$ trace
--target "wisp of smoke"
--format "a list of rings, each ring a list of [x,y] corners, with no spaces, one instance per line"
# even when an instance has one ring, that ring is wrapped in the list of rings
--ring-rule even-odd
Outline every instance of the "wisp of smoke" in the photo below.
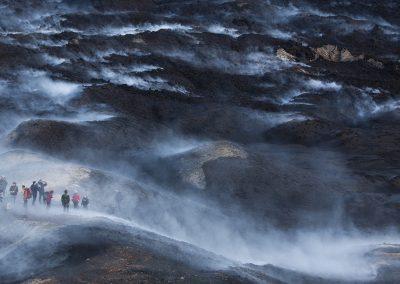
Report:
[[[37,92],[43,94],[47,96],[53,101],[60,104],[63,104],[81,92],[82,88],[80,84],[73,83],[65,81],[51,79],[45,72],[41,71],[36,71],[30,70],[21,72],[19,79],[23,83],[22,87],[25,91],[30,92]]]

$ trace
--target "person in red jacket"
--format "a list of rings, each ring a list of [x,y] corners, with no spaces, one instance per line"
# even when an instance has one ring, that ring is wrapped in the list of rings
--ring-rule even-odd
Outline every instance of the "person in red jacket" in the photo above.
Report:
[[[47,208],[50,208],[51,204],[51,203],[53,196],[54,191],[52,189],[51,191],[45,192],[45,196],[44,198],[46,205]]]
[[[29,187],[25,187],[25,185],[22,186],[23,194],[24,207],[27,207],[28,201],[31,198],[32,194],[31,189]]]
[[[80,198],[81,200],[79,193],[76,191],[75,191],[72,197],[72,201],[75,209],[79,208]]]

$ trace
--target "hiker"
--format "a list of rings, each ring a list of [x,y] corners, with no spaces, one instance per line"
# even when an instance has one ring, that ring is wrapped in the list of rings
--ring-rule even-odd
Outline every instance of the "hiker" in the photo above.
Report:
[[[86,195],[82,198],[81,205],[82,207],[86,209],[88,208],[89,200],[87,195]]]
[[[8,182],[7,181],[5,177],[3,176],[1,176],[0,179],[0,202],[2,202],[5,195]]]
[[[9,192],[13,200],[14,205],[15,204],[17,195],[18,193],[18,187],[16,183],[17,182],[13,182],[9,189]]]
[[[23,195],[24,207],[27,208],[28,201],[32,196],[32,195],[31,191],[29,187],[25,187],[25,185],[22,185]]]
[[[68,212],[69,210],[70,196],[68,195],[68,191],[66,190],[65,189],[64,193],[61,198],[62,205],[64,209],[64,212]]]
[[[30,185],[30,189],[32,193],[32,205],[36,205],[35,204],[37,198],[37,195],[39,190],[38,185],[35,180],[34,182],[33,180],[31,187]]]
[[[78,191],[75,190],[75,191],[72,197],[72,201],[75,209],[79,208],[80,196],[78,192]]]
[[[47,182],[44,181],[40,179],[39,180],[37,183],[39,195],[39,203],[42,203],[42,199],[44,204],[46,203],[45,200],[45,195],[44,197],[45,189],[46,185],[47,187]]]
[[[51,204],[51,203],[53,196],[54,191],[53,190],[49,190],[51,191],[45,192],[45,203],[47,208],[50,208]]]

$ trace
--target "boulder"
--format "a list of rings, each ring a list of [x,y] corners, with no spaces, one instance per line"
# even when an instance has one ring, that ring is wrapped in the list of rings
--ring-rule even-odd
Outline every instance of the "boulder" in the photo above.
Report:
[[[281,48],[277,50],[276,55],[278,58],[284,61],[294,61],[296,60],[296,56],[293,55],[287,52],[285,49]]]
[[[335,62],[339,62],[340,60],[340,51],[338,47],[336,46],[331,45],[327,45],[322,47],[317,48],[314,50],[315,54],[315,59],[321,58],[325,60]]]
[[[204,164],[208,162],[222,158],[229,158],[243,160],[247,159],[248,155],[244,149],[238,145],[233,143],[224,141],[209,143],[206,145],[196,149],[188,154],[183,155],[178,157],[177,161],[178,165],[178,170],[179,174],[184,182],[189,184],[200,189],[204,189],[206,186],[206,178],[203,169]],[[171,159],[172,160],[176,159],[173,156]]]
[[[91,161],[102,164],[100,163],[122,160],[128,160],[129,152],[135,149],[139,149],[144,145],[149,145],[154,135],[159,131],[163,129],[161,126],[157,127],[152,123],[140,122],[126,118],[114,118],[113,120],[85,123],[73,123],[62,121],[44,120],[40,119],[27,121],[22,123],[7,136],[7,143],[12,146],[38,150],[44,153],[66,158],[73,159]]]
[[[347,49],[341,49],[337,46],[331,45],[327,45],[314,49],[313,50],[315,54],[315,58],[314,60],[321,58],[328,61],[333,62],[350,62],[362,60],[364,59],[364,55],[355,56]]]
[[[349,62],[362,60],[364,59],[364,55],[354,56],[352,54],[349,50],[345,49],[344,48],[341,52],[341,57],[340,55],[341,61],[342,62]]]

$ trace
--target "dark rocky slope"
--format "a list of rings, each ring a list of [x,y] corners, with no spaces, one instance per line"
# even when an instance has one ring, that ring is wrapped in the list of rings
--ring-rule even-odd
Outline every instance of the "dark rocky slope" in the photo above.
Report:
[[[140,193],[143,202],[131,207],[122,217],[140,216],[150,228],[153,220],[145,217],[157,203],[143,200],[160,194],[172,203],[178,203],[179,198],[200,200],[232,221],[242,216],[263,233],[272,228],[286,231],[334,228],[347,231],[351,228],[371,233],[399,226],[400,164],[399,148],[400,40],[399,3],[395,1],[344,1],[326,2],[307,0],[277,1],[124,1],[40,1],[2,1],[0,9],[0,133],[7,147],[28,150],[80,164],[119,174],[136,180],[124,187],[127,194]],[[252,279],[238,277],[232,272],[200,272],[134,246],[122,252],[123,243],[102,250],[91,262],[82,264],[82,271],[87,271],[86,282],[131,281],[178,281],[246,282]],[[138,254],[149,260],[142,276],[136,270],[135,265],[146,260],[131,260],[123,272],[112,270],[120,258],[129,259]],[[77,267],[56,267],[45,276],[56,282],[73,282],[79,279],[63,275]],[[196,225],[184,217],[178,221],[189,231]],[[104,174],[99,174],[99,180],[90,184],[94,188],[102,188]],[[159,260],[161,269],[155,274],[147,273]],[[167,210],[190,214],[175,204]],[[112,264],[101,264],[108,255],[113,259]],[[238,229],[243,234],[245,226]],[[102,267],[93,270],[92,265]]]

